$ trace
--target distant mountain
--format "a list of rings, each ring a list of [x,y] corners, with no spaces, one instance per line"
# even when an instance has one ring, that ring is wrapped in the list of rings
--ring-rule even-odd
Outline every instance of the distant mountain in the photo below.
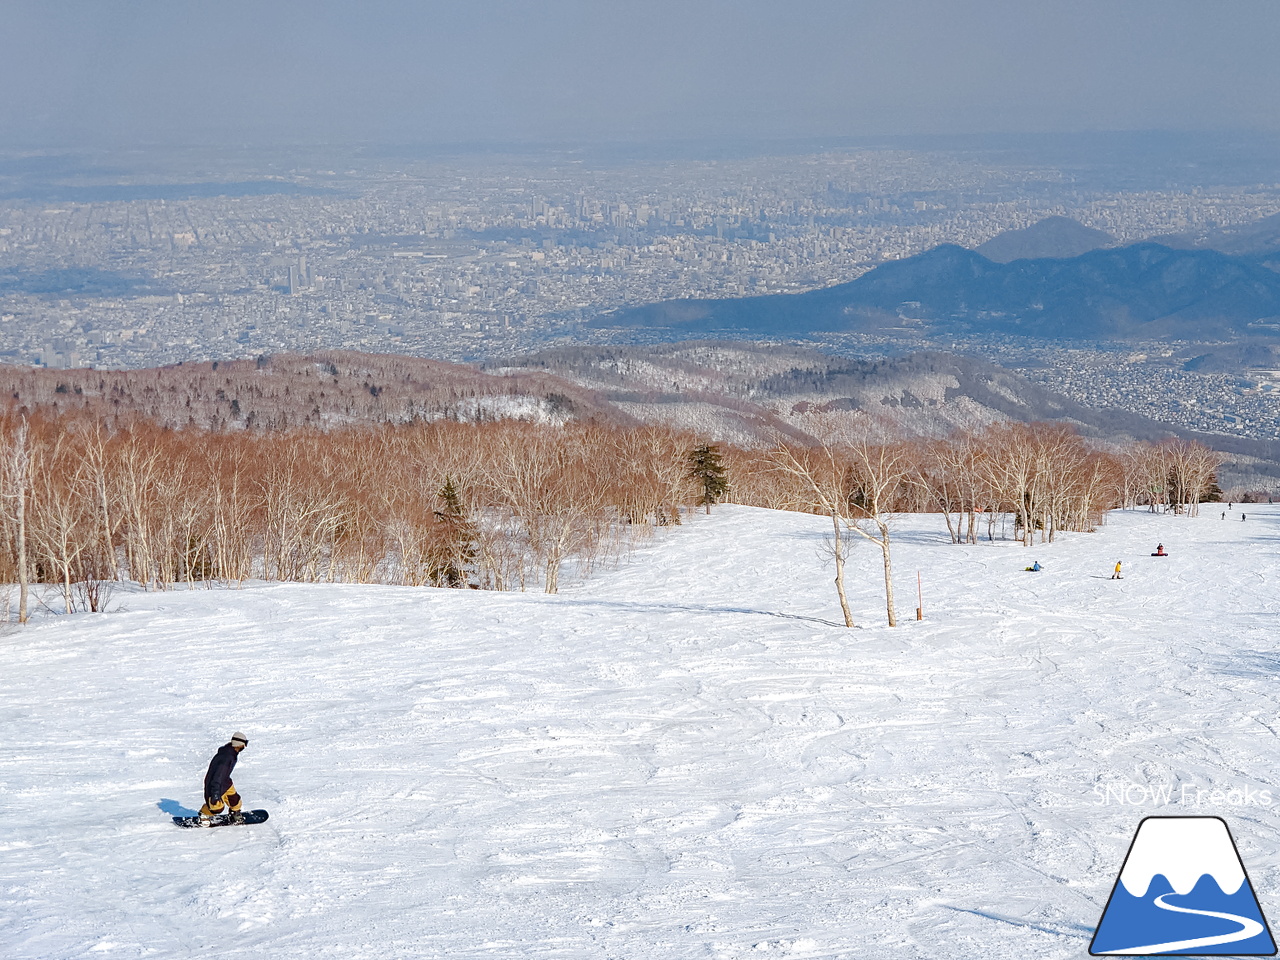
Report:
[[[486,372],[503,376],[537,374],[565,382],[611,409],[614,421],[662,423],[728,442],[754,447],[785,434],[803,440],[810,411],[842,411],[891,433],[928,438],[1003,420],[1065,422],[1098,442],[1156,441],[1172,435],[1199,440],[1230,455],[1218,478],[1224,486],[1273,489],[1280,477],[1280,442],[1197,432],[1122,410],[1090,408],[999,366],[976,358],[928,350],[888,359],[853,359],[786,344],[702,340],[644,345],[582,345],[559,347],[493,363]]]
[[[782,434],[805,439],[805,416],[814,411],[840,411],[892,434],[938,436],[1004,419],[1069,421],[1093,436],[1111,436],[1126,431],[1114,415],[1089,409],[983,360],[928,351],[898,358],[873,360],[834,357],[805,348],[730,342],[700,341],[660,345],[559,347],[505,362],[497,372],[545,373],[572,382],[635,420],[663,423],[746,446],[759,446]]]
[[[1119,241],[1106,232],[1088,227],[1071,218],[1060,216],[1051,216],[1025,228],[1006,231],[978,246],[976,250],[988,259],[998,263],[1007,263],[1021,259],[1072,258],[1097,249],[1113,246]]]
[[[1092,252],[1068,259],[1039,259],[997,263],[972,250],[948,244],[907,259],[886,263],[851,282],[807,293],[728,300],[679,300],[620,310],[597,319],[600,327],[654,328],[683,333],[731,332],[737,334],[791,336],[827,331],[857,331],[906,335],[935,335],[999,333],[1054,339],[1229,339],[1245,334],[1280,334],[1280,275],[1254,261],[1209,250],[1174,250],[1151,242]]]
[[[1256,221],[1221,228],[1202,234],[1182,233],[1153,238],[1155,242],[1171,247],[1185,249],[1211,249],[1236,256],[1280,255],[1280,214],[1275,214]]]
[[[1238,375],[1247,370],[1254,369],[1280,370],[1280,344],[1260,342],[1256,340],[1244,340],[1237,343],[1222,345],[1197,344],[1188,346],[1177,354],[1180,359],[1186,357],[1182,368],[1191,372],[1206,374],[1217,373]]]
[[[892,431],[915,436],[935,436],[1001,419],[1070,422],[1088,436],[1110,439],[1154,439],[1186,431],[1123,410],[1090,408],[986,360],[937,351],[922,351],[892,358],[866,359],[833,356],[803,347],[724,341],[696,341],[649,345],[585,345],[558,347],[494,363],[486,372],[505,376],[539,374],[565,381],[635,420],[669,422],[715,434],[714,422],[724,429],[720,437],[746,443],[767,440],[780,426],[813,409],[861,411]],[[1250,451],[1280,454],[1280,444],[1258,444]]]

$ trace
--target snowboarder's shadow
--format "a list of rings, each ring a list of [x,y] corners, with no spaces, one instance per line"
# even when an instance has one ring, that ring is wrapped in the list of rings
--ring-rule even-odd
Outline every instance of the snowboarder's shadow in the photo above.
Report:
[[[196,816],[199,811],[187,808],[180,802],[172,799],[163,798],[157,803],[157,807],[163,812],[172,816],[179,817],[189,817]]]

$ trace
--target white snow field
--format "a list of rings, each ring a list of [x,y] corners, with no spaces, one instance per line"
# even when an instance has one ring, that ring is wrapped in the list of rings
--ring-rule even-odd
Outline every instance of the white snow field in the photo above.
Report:
[[[108,615],[51,616],[0,637],[0,954],[7,958],[145,957],[300,958],[1082,958],[1138,823],[1145,814],[1219,814],[1229,823],[1264,912],[1280,920],[1280,597],[1280,506],[1236,506],[1225,521],[1213,504],[1198,518],[1115,512],[1097,533],[1066,535],[1053,545],[948,544],[940,517],[902,517],[896,550],[901,626],[884,626],[877,551],[859,545],[850,571],[859,629],[845,630],[820,546],[823,518],[729,506],[660,534],[621,564],[556,596],[375,586],[255,584],[245,588],[118,594]],[[205,764],[235,729],[251,738],[234,776],[248,806],[271,810],[262,825],[183,831],[169,817],[198,808]],[[914,621],[916,570],[923,570],[926,620]],[[1109,580],[1116,559],[1125,561],[1125,580]],[[1149,557],[1160,540],[1172,556]]]

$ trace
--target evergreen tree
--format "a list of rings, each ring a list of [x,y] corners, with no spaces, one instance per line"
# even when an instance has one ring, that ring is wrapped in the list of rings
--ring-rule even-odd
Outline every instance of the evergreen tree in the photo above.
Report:
[[[474,524],[467,515],[459,493],[451,477],[446,477],[446,482],[439,493],[443,508],[434,511],[435,520],[443,526],[443,535],[432,559],[432,580],[438,585],[453,587],[465,587],[469,585],[469,571],[476,561],[476,530]]]
[[[721,462],[721,455],[717,446],[702,444],[691,451],[688,457],[690,477],[698,483],[702,492],[696,504],[705,506],[709,515],[712,503],[718,503],[728,491],[730,486],[725,468]]]
[[[1211,475],[1207,491],[1201,499],[1201,502],[1217,503],[1223,501],[1224,497],[1222,490],[1217,482],[1216,473]]]

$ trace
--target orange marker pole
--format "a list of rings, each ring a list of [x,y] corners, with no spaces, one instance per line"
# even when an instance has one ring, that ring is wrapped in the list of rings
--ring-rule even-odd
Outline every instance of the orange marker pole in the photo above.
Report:
[[[918,604],[916,612],[918,621],[923,621],[921,574],[919,569],[917,573],[918,589]]]

